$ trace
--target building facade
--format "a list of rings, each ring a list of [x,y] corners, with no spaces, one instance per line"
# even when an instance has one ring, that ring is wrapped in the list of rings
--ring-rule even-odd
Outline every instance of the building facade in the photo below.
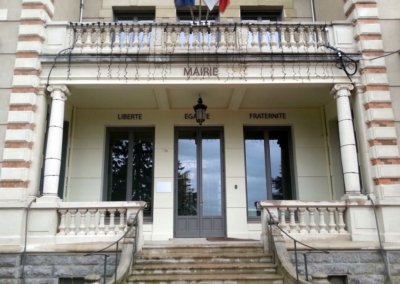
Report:
[[[39,253],[72,251],[77,245],[98,247],[116,238],[122,232],[128,212],[136,212],[145,201],[143,232],[145,242],[178,238],[221,238],[260,239],[262,231],[260,202],[275,212],[290,233],[304,240],[312,240],[324,248],[331,241],[336,249],[383,248],[390,250],[399,249],[400,231],[396,217],[400,212],[400,64],[399,3],[395,1],[319,0],[232,1],[224,13],[202,7],[175,7],[174,1],[107,0],[63,1],[54,0],[22,0],[18,1],[0,1],[0,54],[3,64],[0,80],[1,105],[0,152],[0,209],[3,215],[0,231],[0,251],[6,253],[25,251]],[[207,106],[203,121],[199,121],[193,108],[200,100]]]

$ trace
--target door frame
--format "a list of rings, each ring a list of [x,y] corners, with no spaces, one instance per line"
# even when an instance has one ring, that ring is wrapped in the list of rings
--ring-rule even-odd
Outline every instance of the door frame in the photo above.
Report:
[[[220,154],[221,166],[221,216],[223,219],[223,233],[225,238],[227,235],[227,227],[226,204],[226,190],[225,157],[224,126],[174,126],[174,180],[173,185],[174,183],[173,220],[174,218],[173,225],[174,223],[173,234],[174,238],[178,237],[177,236],[177,231],[178,205],[178,180],[177,176],[178,154],[178,132],[181,130],[196,130],[196,139],[198,139],[199,132],[203,130],[215,130],[219,131],[220,135],[220,146],[221,150]],[[200,220],[202,219],[202,208],[200,208],[200,197],[197,200],[197,207],[199,210],[197,215],[199,222],[199,234],[196,238],[204,238],[201,235],[201,224]],[[201,151],[196,153],[196,164],[201,157]],[[202,169],[199,169],[200,176],[199,174],[198,180],[202,175]],[[200,180],[200,185],[199,189],[202,194],[202,185]],[[178,238],[184,238],[183,236]]]

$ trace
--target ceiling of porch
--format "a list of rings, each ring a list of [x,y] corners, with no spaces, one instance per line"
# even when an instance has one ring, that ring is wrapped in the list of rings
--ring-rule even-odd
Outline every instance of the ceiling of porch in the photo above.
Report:
[[[166,85],[76,85],[69,86],[71,91],[71,95],[68,102],[73,105],[80,108],[113,109],[129,109],[170,110],[190,109],[197,101],[198,96],[201,95],[205,104],[212,109],[229,109],[233,110],[248,109],[273,108],[294,108],[317,107],[323,106],[334,99],[330,94],[331,85],[327,84],[278,84],[234,85],[230,84],[218,85],[210,85],[204,84]]]

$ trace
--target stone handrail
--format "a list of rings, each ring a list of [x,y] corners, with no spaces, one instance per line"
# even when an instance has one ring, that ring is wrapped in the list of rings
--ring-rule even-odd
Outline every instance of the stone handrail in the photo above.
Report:
[[[323,202],[312,202],[294,201],[264,201],[259,203],[259,206],[264,210],[269,210],[274,216],[278,222],[281,228],[292,235],[304,236],[308,237],[317,236],[334,236],[339,234],[348,235],[344,216],[346,209],[346,203],[341,201]],[[261,215],[265,216],[267,214],[264,213]]]
[[[53,53],[52,49],[57,46],[59,40],[59,48],[65,48],[72,47],[72,54],[168,54],[231,53],[235,54],[268,53],[324,53],[331,52],[324,46],[331,45],[345,50],[349,48],[355,50],[355,44],[347,40],[342,42],[336,36],[338,28],[342,38],[352,38],[353,29],[350,24],[302,23],[285,22],[267,23],[244,23],[228,24],[216,23],[205,25],[197,25],[186,23],[150,23],[146,24],[101,22],[97,23],[84,23],[64,24],[65,32],[55,30],[61,29],[63,25],[59,23],[54,23],[47,26],[47,46],[44,53]]]

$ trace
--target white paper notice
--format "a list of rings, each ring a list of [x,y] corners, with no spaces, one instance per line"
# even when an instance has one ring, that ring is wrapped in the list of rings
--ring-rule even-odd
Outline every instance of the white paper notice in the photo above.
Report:
[[[156,187],[157,194],[158,193],[170,193],[172,190],[171,182],[157,182]]]

